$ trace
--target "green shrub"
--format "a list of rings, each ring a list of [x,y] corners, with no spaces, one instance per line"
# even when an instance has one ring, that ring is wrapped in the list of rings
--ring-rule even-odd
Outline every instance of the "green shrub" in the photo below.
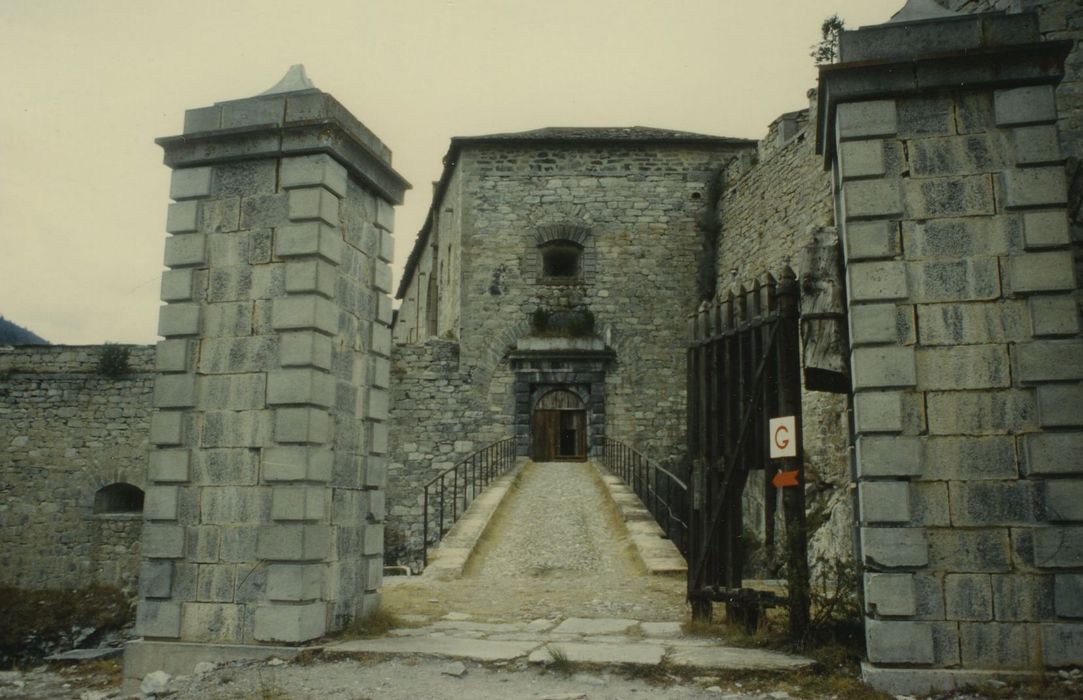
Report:
[[[531,317],[531,331],[533,335],[545,337],[586,337],[594,334],[595,328],[595,315],[588,309],[558,310],[552,311],[539,307],[533,313]]]
[[[845,29],[844,20],[834,13],[821,23],[821,41],[811,47],[810,55],[815,61],[818,66],[833,64],[839,60],[839,42],[841,32]]]
[[[98,372],[106,377],[119,378],[130,371],[130,347],[110,343],[106,343],[102,348],[98,363]]]

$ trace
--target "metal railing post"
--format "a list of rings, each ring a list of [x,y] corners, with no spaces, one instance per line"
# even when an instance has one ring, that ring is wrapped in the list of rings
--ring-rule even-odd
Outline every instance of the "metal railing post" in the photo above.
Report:
[[[665,536],[672,541],[682,554],[688,557],[689,536],[688,485],[668,470],[653,463],[645,456],[622,442],[605,436],[602,442],[602,461],[609,471],[620,478],[637,496],[663,531]]]
[[[423,486],[423,550],[422,555],[423,563],[427,565],[427,552],[430,534],[430,520],[435,520],[438,525],[438,531],[433,542],[439,541],[471,503],[494,480],[514,466],[515,454],[513,442],[516,438],[512,437],[497,441],[473,453],[453,466],[441,472]],[[439,484],[439,513],[435,515],[430,514],[430,489],[434,489]],[[447,522],[448,494],[447,481],[450,477],[451,481],[450,506],[450,522]]]

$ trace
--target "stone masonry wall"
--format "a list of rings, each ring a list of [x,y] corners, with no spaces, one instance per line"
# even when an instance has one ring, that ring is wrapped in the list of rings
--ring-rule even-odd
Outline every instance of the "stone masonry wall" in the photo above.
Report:
[[[899,190],[866,180],[843,185],[848,219],[874,215],[890,205],[893,217],[905,213],[901,231],[874,221],[847,224],[850,271],[858,443],[867,603],[881,620],[869,622],[869,660],[880,663],[921,662],[944,666],[1022,668],[1078,661],[1083,647],[1083,627],[1040,624],[1077,616],[1078,575],[1067,573],[1083,564],[1071,546],[1076,528],[1047,526],[1081,520],[1077,459],[1070,456],[1079,435],[1062,432],[1080,424],[1082,348],[1079,338],[1079,315],[1071,295],[1077,290],[1069,243],[1059,150],[1042,139],[1054,114],[1051,87],[999,91],[995,96],[967,94],[930,101],[917,98],[860,105],[861,115],[839,112],[845,139],[873,110],[896,125],[888,141],[855,141],[842,152],[843,178],[856,177],[872,147],[883,156],[884,173],[910,172]],[[923,623],[899,623],[889,618],[900,613]],[[1007,144],[1026,135],[1018,151]]]
[[[1076,0],[938,0],[950,9],[969,13],[996,10],[1025,10],[1037,13],[1040,34],[1043,40],[1072,40],[1076,42],[1065,62],[1066,75],[1055,90],[1058,117],[1057,124],[1061,148],[1066,160],[1069,188],[1068,210],[1071,223],[1072,239],[1078,244],[1083,243],[1083,5]],[[1075,249],[1076,274],[1083,280],[1083,246],[1077,245]],[[1083,307],[1083,291],[1076,297]]]
[[[153,378],[153,347],[129,347],[131,372],[114,379],[100,374],[97,368],[102,346],[0,346],[0,584],[31,588],[70,588],[96,583],[119,586],[134,595],[139,566],[142,513],[93,514],[95,493],[104,486],[120,482],[144,489]]]
[[[1083,347],[1068,209],[1068,186],[1057,128],[1054,49],[1036,47],[1037,28],[1028,17],[1010,16],[901,27],[871,28],[845,36],[853,63],[824,73],[838,110],[824,130],[826,148],[833,149],[847,271],[862,558],[865,569],[867,680],[890,692],[920,692],[972,682],[986,673],[1078,665],[1083,658],[1083,613],[1079,606],[1083,564],[1079,543],[1083,520],[1080,459],[1083,418]],[[966,47],[971,36],[983,37],[987,64],[1011,65],[1012,83],[1002,82],[998,72],[963,82],[975,73],[967,53],[925,57],[929,32]],[[862,90],[887,77],[864,62],[881,54],[926,60],[913,85],[900,83],[892,100]]]
[[[445,192],[431,213],[431,219],[425,223],[430,232],[428,241],[413,270],[413,283],[407,289],[399,309],[393,332],[395,342],[411,344],[422,342],[433,336],[448,339],[458,339],[461,327],[460,318],[462,287],[462,212],[461,200],[462,170],[456,169],[451,173]],[[436,316],[435,334],[430,332],[429,322],[430,312]],[[500,281],[494,277],[494,285]]]
[[[452,341],[431,339],[421,344],[394,346],[391,372],[390,455],[387,482],[388,509],[385,536],[385,559],[388,564],[405,564],[419,570],[421,566],[423,488],[426,482],[479,449],[507,436],[505,428],[477,401],[470,378],[459,371],[459,345]]]
[[[718,290],[723,294],[741,284],[747,285],[769,272],[777,277],[785,265],[792,266],[800,278],[799,251],[813,239],[809,228],[834,225],[830,174],[824,171],[822,156],[815,154],[815,96],[810,109],[784,115],[771,124],[755,159],[737,159],[724,171],[724,187],[718,203],[720,223],[718,266]],[[851,559],[853,555],[853,509],[851,504],[847,404],[846,396],[816,392],[802,391],[804,449],[806,457],[807,496],[811,525],[819,525],[810,535],[810,559]],[[764,472],[753,471],[746,488],[746,526],[763,533]]]

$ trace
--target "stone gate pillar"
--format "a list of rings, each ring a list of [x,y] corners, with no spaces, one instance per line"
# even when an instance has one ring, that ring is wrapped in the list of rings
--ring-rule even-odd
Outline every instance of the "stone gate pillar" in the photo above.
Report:
[[[1058,142],[1054,93],[1071,42],[1040,43],[1035,15],[984,14],[880,25],[842,34],[840,64],[822,69],[819,146],[833,171],[838,221],[845,246],[852,352],[853,403],[868,656],[865,679],[892,693],[925,692],[983,680],[995,672],[1028,672],[1083,663],[1083,343],[1080,338],[1079,291],[1069,231],[1064,160]]]
[[[183,135],[159,139],[172,174],[162,286],[157,366],[136,631],[144,640],[128,647],[125,678],[137,680],[154,669],[189,674],[195,662],[283,652],[273,645],[299,644],[337,629],[376,607],[382,570],[391,309],[389,296],[393,209],[409,186],[390,166],[390,150],[335,100],[312,86],[298,65],[277,86],[258,96],[187,111]]]

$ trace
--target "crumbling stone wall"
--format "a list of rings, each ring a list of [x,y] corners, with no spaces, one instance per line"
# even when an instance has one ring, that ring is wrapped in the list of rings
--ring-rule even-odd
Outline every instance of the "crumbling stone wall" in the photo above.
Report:
[[[723,189],[717,204],[719,215],[718,291],[722,294],[770,274],[777,277],[787,264],[799,274],[799,250],[812,241],[811,227],[834,225],[834,217],[830,174],[824,171],[822,156],[816,155],[815,118],[815,91],[811,91],[811,108],[786,114],[773,121],[754,158],[735,159],[723,173]],[[851,505],[847,397],[819,392],[802,391],[808,506],[810,513],[810,558],[833,560],[853,557],[853,509]],[[752,471],[745,492],[746,527],[762,535],[764,506],[764,471]]]
[[[0,584],[31,588],[68,588],[98,583],[120,586],[133,594],[139,566],[142,513],[94,515],[94,494],[103,487],[120,481],[144,489],[153,378],[153,347],[129,347],[131,371],[116,379],[101,375],[97,368],[102,346],[0,346]]]
[[[809,227],[834,225],[830,175],[824,171],[822,158],[815,153],[815,115],[807,109],[780,117],[772,123],[760,146],[758,159],[736,160],[724,171],[724,187],[718,204],[720,221],[718,278],[720,293],[738,284],[747,283],[769,271],[776,275],[784,265],[796,266],[799,249],[809,241]]]

